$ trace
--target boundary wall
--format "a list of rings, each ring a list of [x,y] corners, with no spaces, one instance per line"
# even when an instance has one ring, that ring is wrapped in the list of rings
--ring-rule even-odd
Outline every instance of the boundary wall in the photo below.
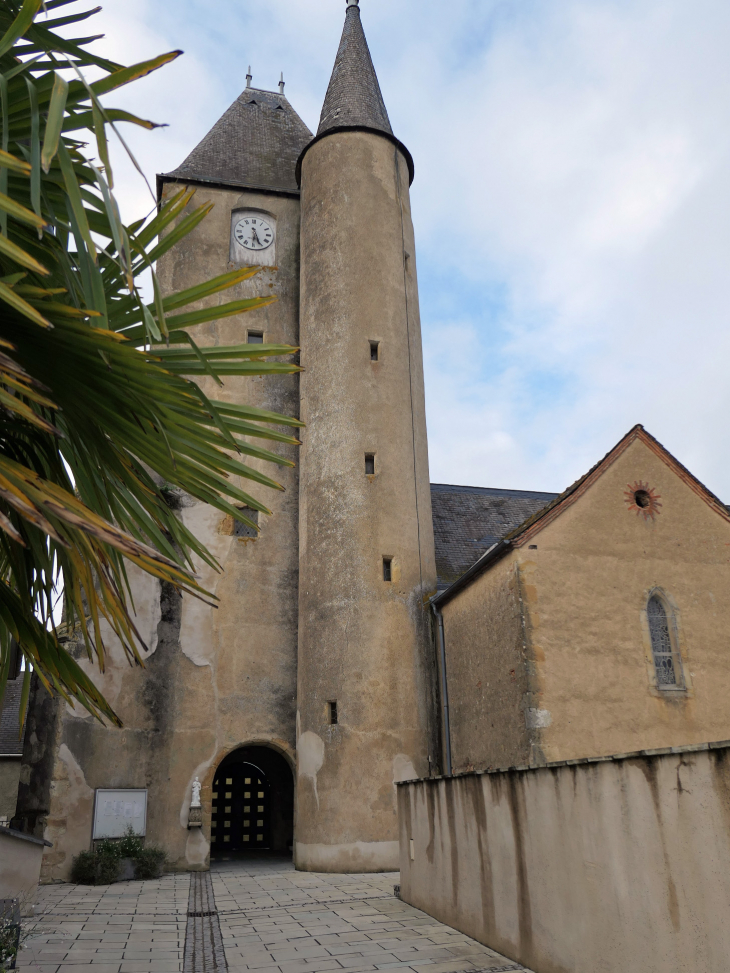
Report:
[[[728,973],[730,939],[730,742],[523,768],[404,782],[398,785],[400,841],[401,897],[411,905],[539,973]]]

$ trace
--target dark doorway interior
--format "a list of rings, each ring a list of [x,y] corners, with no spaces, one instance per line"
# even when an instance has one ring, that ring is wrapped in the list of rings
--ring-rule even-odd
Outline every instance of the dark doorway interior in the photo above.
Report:
[[[293,842],[293,777],[289,765],[279,753],[266,747],[251,746],[241,748],[228,755],[219,766],[214,777],[211,828],[211,857],[218,860],[223,856],[265,852],[291,853]]]

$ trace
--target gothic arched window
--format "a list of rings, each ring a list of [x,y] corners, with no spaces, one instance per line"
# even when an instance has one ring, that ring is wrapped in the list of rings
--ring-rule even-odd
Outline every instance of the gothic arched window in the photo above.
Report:
[[[656,675],[657,689],[683,689],[684,685],[681,656],[677,649],[673,618],[671,610],[663,599],[656,593],[649,598],[647,606],[647,614],[653,659]]]

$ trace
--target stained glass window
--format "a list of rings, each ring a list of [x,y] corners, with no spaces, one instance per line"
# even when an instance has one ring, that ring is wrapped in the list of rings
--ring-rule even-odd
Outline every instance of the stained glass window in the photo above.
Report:
[[[656,674],[658,688],[682,688],[683,684],[682,675],[681,660],[675,650],[671,628],[671,619],[663,602],[656,594],[649,599],[647,610],[653,657]]]

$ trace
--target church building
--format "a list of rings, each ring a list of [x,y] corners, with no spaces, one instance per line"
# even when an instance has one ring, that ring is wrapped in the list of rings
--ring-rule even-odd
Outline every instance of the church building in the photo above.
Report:
[[[167,290],[189,287],[239,266],[261,266],[258,275],[221,296],[224,301],[271,294],[278,299],[265,309],[196,328],[196,340],[204,344],[269,343],[300,347],[301,374],[231,381],[215,395],[302,419],[301,448],[282,444],[279,452],[297,465],[275,469],[283,492],[258,491],[273,516],[258,516],[258,535],[206,506],[180,497],[180,517],[220,560],[222,574],[200,565],[202,584],[220,599],[217,610],[141,575],[132,579],[138,623],[151,651],[144,670],[130,668],[112,645],[106,674],[90,671],[125,724],[122,731],[103,727],[82,712],[45,698],[31,707],[17,818],[25,829],[51,835],[45,878],[68,878],[72,856],[115,827],[109,815],[146,823],[147,840],[163,846],[175,868],[205,868],[210,857],[255,849],[291,850],[299,869],[357,872],[398,868],[395,781],[437,772],[440,762],[436,669],[432,649],[428,600],[437,588],[429,477],[415,245],[409,195],[415,167],[410,153],[393,132],[364,34],[358,0],[349,0],[344,30],[316,136],[309,131],[284,94],[248,86],[177,170],[157,177],[161,201],[188,187],[197,191],[189,208],[213,202],[211,214],[158,264],[159,279]],[[203,828],[189,828],[189,807],[196,777],[201,783]]]
[[[705,679],[684,667],[672,698],[652,680],[622,698],[608,662],[615,619],[621,618],[622,665],[652,669],[649,608],[642,601],[655,596],[666,611],[679,591],[685,627],[668,651],[679,679],[680,656],[729,603],[730,518],[722,504],[669,464],[639,435],[597,482],[569,499],[554,494],[430,484],[415,242],[409,195],[415,161],[392,129],[363,30],[358,0],[348,0],[344,30],[316,135],[310,132],[284,94],[248,86],[176,170],[157,177],[162,202],[186,188],[196,191],[188,211],[211,202],[212,212],[159,262],[159,279],[169,293],[243,266],[259,266],[259,273],[219,298],[223,301],[271,295],[277,299],[265,308],[195,328],[200,344],[276,343],[300,348],[301,374],[230,380],[215,397],[302,419],[301,446],[273,446],[290,465],[276,469],[283,491],[258,491],[272,516],[249,511],[258,533],[183,495],[175,499],[178,515],[219,561],[222,572],[198,564],[201,584],[219,598],[213,608],[139,572],[130,575],[139,629],[150,649],[143,669],[130,667],[109,630],[106,673],[86,667],[125,726],[111,729],[35,686],[27,721],[14,826],[50,841],[44,857],[43,881],[68,880],[73,858],[102,836],[120,836],[129,825],[167,853],[170,868],[194,870],[250,850],[291,853],[298,869],[339,873],[398,869],[397,783],[490,764],[535,762],[632,745],[647,732],[656,747],[668,727],[672,741],[687,742],[730,728],[730,715],[715,693],[710,730],[703,724]],[[592,610],[633,562],[648,564],[645,544],[654,543],[651,570],[632,572],[634,624],[603,607],[601,640],[590,624]],[[647,527],[627,522],[622,481],[660,483],[665,508]],[[624,700],[643,709],[638,733],[615,730]],[[612,707],[603,743],[585,729],[609,694]],[[725,643],[712,636],[710,683],[726,665]],[[712,602],[699,601],[693,583],[711,584]],[[580,592],[580,622],[569,621],[575,592]],[[579,655],[581,634],[601,651]],[[270,474],[270,464],[252,459],[252,468]],[[83,666],[82,646],[66,643]]]

